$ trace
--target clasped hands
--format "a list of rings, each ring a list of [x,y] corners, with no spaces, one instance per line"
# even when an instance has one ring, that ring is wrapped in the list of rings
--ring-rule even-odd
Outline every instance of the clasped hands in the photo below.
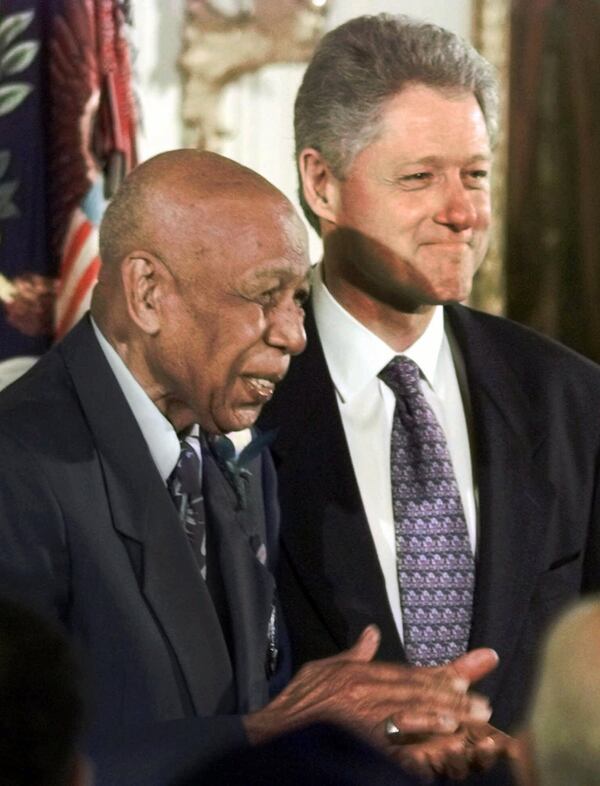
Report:
[[[376,626],[368,626],[351,648],[337,655],[306,664],[275,699],[263,709],[243,718],[250,743],[258,743],[276,735],[318,721],[325,721],[345,726],[386,752],[407,770],[426,780],[442,774],[460,780],[473,771],[487,769],[501,756],[513,757],[516,752],[516,740],[489,725],[491,710],[486,698],[469,691],[469,687],[496,667],[498,659],[494,650],[484,648],[472,650],[446,666],[431,668],[372,662],[381,640]]]

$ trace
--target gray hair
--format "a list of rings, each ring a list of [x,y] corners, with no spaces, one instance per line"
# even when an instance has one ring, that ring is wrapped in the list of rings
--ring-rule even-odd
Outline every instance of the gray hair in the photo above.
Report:
[[[295,102],[295,131],[297,159],[303,149],[311,147],[321,152],[337,178],[343,178],[356,155],[377,137],[383,104],[411,83],[420,83],[434,88],[472,92],[481,107],[491,141],[495,139],[498,119],[498,90],[494,68],[468,43],[448,30],[401,15],[381,14],[354,18],[326,34],[320,42],[306,71]],[[318,218],[306,203],[300,186],[300,202],[310,223],[319,231]]]
[[[529,726],[535,770],[543,786],[600,786],[600,600],[595,597],[578,603],[561,618],[550,634],[544,650],[538,682],[529,719]]]

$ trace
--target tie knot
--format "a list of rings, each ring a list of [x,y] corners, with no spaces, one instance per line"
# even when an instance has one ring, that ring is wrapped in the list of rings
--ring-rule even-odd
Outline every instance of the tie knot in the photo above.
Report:
[[[195,449],[194,444],[199,444],[198,438],[189,436],[180,440],[180,459],[190,457],[197,454]]]
[[[181,492],[193,494],[201,487],[201,463],[199,441],[198,437],[194,436],[188,436],[180,441],[180,454],[175,468],[169,480],[170,484],[176,481],[178,481]]]
[[[215,457],[221,463],[226,466],[228,461],[229,462],[236,459],[236,450],[233,441],[223,434],[211,434],[207,436],[207,441]]]
[[[419,381],[420,379],[420,371],[418,365],[412,360],[405,356],[397,355],[381,371],[378,376],[397,395],[412,395],[420,393]]]

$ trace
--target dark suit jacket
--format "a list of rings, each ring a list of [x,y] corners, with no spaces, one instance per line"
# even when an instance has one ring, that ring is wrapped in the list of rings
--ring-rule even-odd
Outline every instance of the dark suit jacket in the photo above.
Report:
[[[381,786],[422,786],[423,782],[410,776],[394,764],[392,760],[347,730],[328,724],[316,724],[300,729],[294,730],[260,745],[232,753],[177,782],[174,786],[283,786]]]
[[[479,537],[471,647],[494,647],[501,659],[496,671],[480,683],[479,689],[490,697],[494,709],[493,724],[511,730],[521,718],[530,685],[532,660],[543,632],[560,607],[581,592],[600,588],[600,487],[597,480],[600,439],[600,368],[561,346],[507,320],[486,315],[461,306],[446,307],[446,317],[464,358],[472,411],[473,462],[479,493]],[[376,623],[383,633],[378,658],[395,661],[404,661],[403,649],[390,611],[382,575],[356,481],[333,388],[310,309],[307,314],[308,349],[293,361],[290,371],[259,421],[263,428],[280,427],[273,451],[278,473],[282,514],[281,555],[278,585],[289,628],[295,667],[307,660],[332,654],[351,645],[367,623]]]
[[[64,341],[44,356],[31,371],[0,395],[0,591],[16,597],[60,620],[88,657],[92,687],[91,748],[96,760],[99,785],[164,784],[193,761],[244,743],[245,736],[239,714],[262,706],[267,700],[265,669],[267,630],[274,590],[273,574],[255,558],[256,535],[274,551],[278,526],[274,471],[269,459],[258,458],[252,468],[259,495],[263,475],[269,498],[256,502],[265,514],[256,521],[257,534],[235,512],[234,492],[213,460],[204,458],[205,498],[209,519],[222,515],[230,494],[230,515],[222,531],[228,558],[220,565],[232,622],[235,655],[232,662],[219,620],[171,501],[136,422],[86,319]],[[236,570],[227,562],[233,555]]]

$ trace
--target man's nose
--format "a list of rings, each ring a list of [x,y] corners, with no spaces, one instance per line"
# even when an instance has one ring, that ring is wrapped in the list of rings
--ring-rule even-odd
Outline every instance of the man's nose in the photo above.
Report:
[[[306,336],[304,328],[304,312],[302,308],[296,301],[278,304],[271,312],[269,316],[269,322],[266,335],[266,340],[269,345],[277,347],[288,354],[295,355],[303,351],[306,345]]]
[[[472,193],[461,180],[457,179],[448,181],[443,192],[442,204],[434,217],[437,222],[451,227],[456,231],[461,231],[473,227],[477,220],[477,211],[472,198]]]

